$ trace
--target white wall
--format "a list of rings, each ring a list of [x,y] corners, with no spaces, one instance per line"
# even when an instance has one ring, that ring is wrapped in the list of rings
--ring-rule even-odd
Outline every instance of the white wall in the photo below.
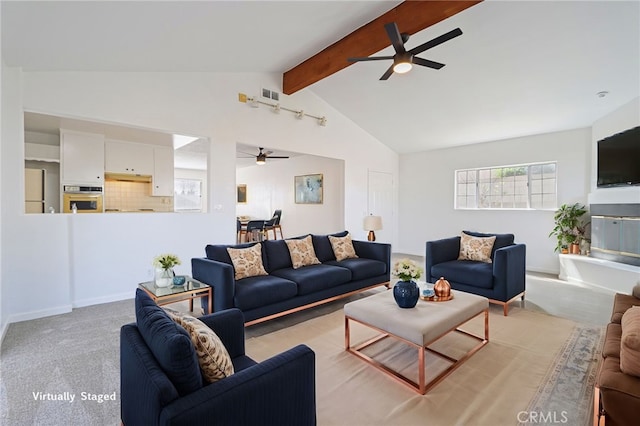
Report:
[[[6,92],[5,89],[7,86],[4,79],[5,75],[4,70],[5,67],[0,54],[0,189],[2,189],[3,179],[2,180],[3,162],[3,154],[2,146],[4,146],[7,139],[5,139],[4,128],[3,123],[5,122],[4,115],[5,109],[1,107],[3,106]],[[5,301],[3,288],[2,257],[2,226],[0,225],[0,343],[2,342],[7,328],[6,309],[4,309],[4,305]],[[2,197],[0,197],[0,224],[2,223]],[[0,22],[2,21],[0,11]]]
[[[589,201],[590,204],[609,204],[632,203],[640,203],[640,186],[609,188],[597,188],[597,142],[602,139],[617,133],[640,125],[640,97],[639,97],[609,114],[596,121],[592,127],[592,145],[591,156],[592,160]]]
[[[553,273],[559,272],[558,258],[554,252],[555,242],[547,236],[553,227],[553,211],[531,210],[454,210],[454,171],[460,169],[552,161],[557,161],[558,185],[558,205],[566,203],[587,203],[591,154],[591,129],[573,130],[465,146],[400,156],[400,242],[397,251],[424,256],[426,241],[458,235],[463,229],[485,232],[514,233],[516,241],[527,244],[527,269]]]
[[[247,204],[237,204],[237,215],[246,215],[256,218],[270,219],[275,209],[283,210],[281,223],[285,237],[291,237],[311,233],[320,234],[338,232],[345,229],[344,200],[344,161],[322,157],[305,155],[283,160],[268,160],[265,165],[239,168],[236,173],[237,184],[247,184]],[[323,204],[296,204],[294,197],[294,176],[323,173]]]
[[[190,257],[203,256],[206,243],[227,243],[235,241],[236,192],[235,181],[235,142],[250,144],[258,140],[271,148],[344,159],[344,227],[353,231],[355,238],[365,238],[365,232],[360,225],[366,210],[368,168],[397,174],[398,156],[306,89],[281,101],[283,106],[302,108],[312,114],[328,116],[328,125],[324,128],[311,119],[298,120],[291,114],[277,115],[263,108],[255,109],[238,102],[238,91],[256,95],[261,87],[280,87],[279,75],[189,73],[132,73],[24,72],[6,67],[3,71],[2,113],[12,125],[2,127],[2,314],[8,323],[68,311],[71,307],[110,301],[133,296],[137,283],[149,279],[153,256],[165,252],[177,253],[183,262],[176,272],[190,273]],[[23,210],[23,184],[24,132],[22,122],[23,109],[36,112],[122,124],[168,132],[206,137],[211,141],[208,176],[208,214],[185,214],[171,213],[152,215],[129,214],[109,215],[24,215]]]

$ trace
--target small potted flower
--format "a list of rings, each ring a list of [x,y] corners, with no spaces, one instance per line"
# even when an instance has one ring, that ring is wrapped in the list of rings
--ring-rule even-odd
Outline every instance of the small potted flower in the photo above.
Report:
[[[172,267],[182,264],[177,255],[171,254],[163,254],[156,256],[153,260],[153,264],[155,267],[155,285],[158,287],[167,287],[173,285],[173,278],[175,274]]]
[[[393,291],[394,298],[400,308],[412,308],[416,305],[420,292],[418,285],[414,280],[419,279],[422,274],[422,269],[415,264],[416,263],[409,259],[402,259],[395,263],[392,270],[392,274],[401,280],[395,284]]]

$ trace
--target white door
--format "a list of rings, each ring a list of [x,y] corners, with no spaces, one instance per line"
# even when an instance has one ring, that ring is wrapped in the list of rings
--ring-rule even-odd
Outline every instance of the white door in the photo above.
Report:
[[[382,230],[375,231],[376,237],[376,241],[390,243],[393,241],[394,233],[394,217],[395,215],[393,207],[393,174],[386,172],[379,172],[370,170],[368,174],[368,214],[382,217]]]

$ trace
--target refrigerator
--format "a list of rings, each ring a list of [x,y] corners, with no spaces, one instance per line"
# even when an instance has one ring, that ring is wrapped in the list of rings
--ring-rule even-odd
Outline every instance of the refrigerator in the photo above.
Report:
[[[25,168],[25,213],[45,213],[45,196],[44,192],[45,184],[45,169],[35,169]]]

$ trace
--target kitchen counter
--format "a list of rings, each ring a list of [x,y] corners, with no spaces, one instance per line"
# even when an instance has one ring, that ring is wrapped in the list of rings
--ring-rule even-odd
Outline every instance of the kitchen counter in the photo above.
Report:
[[[157,212],[153,209],[133,209],[129,210],[125,209],[105,209],[105,213],[127,213],[132,212],[139,213],[137,212],[148,213],[153,213]]]

